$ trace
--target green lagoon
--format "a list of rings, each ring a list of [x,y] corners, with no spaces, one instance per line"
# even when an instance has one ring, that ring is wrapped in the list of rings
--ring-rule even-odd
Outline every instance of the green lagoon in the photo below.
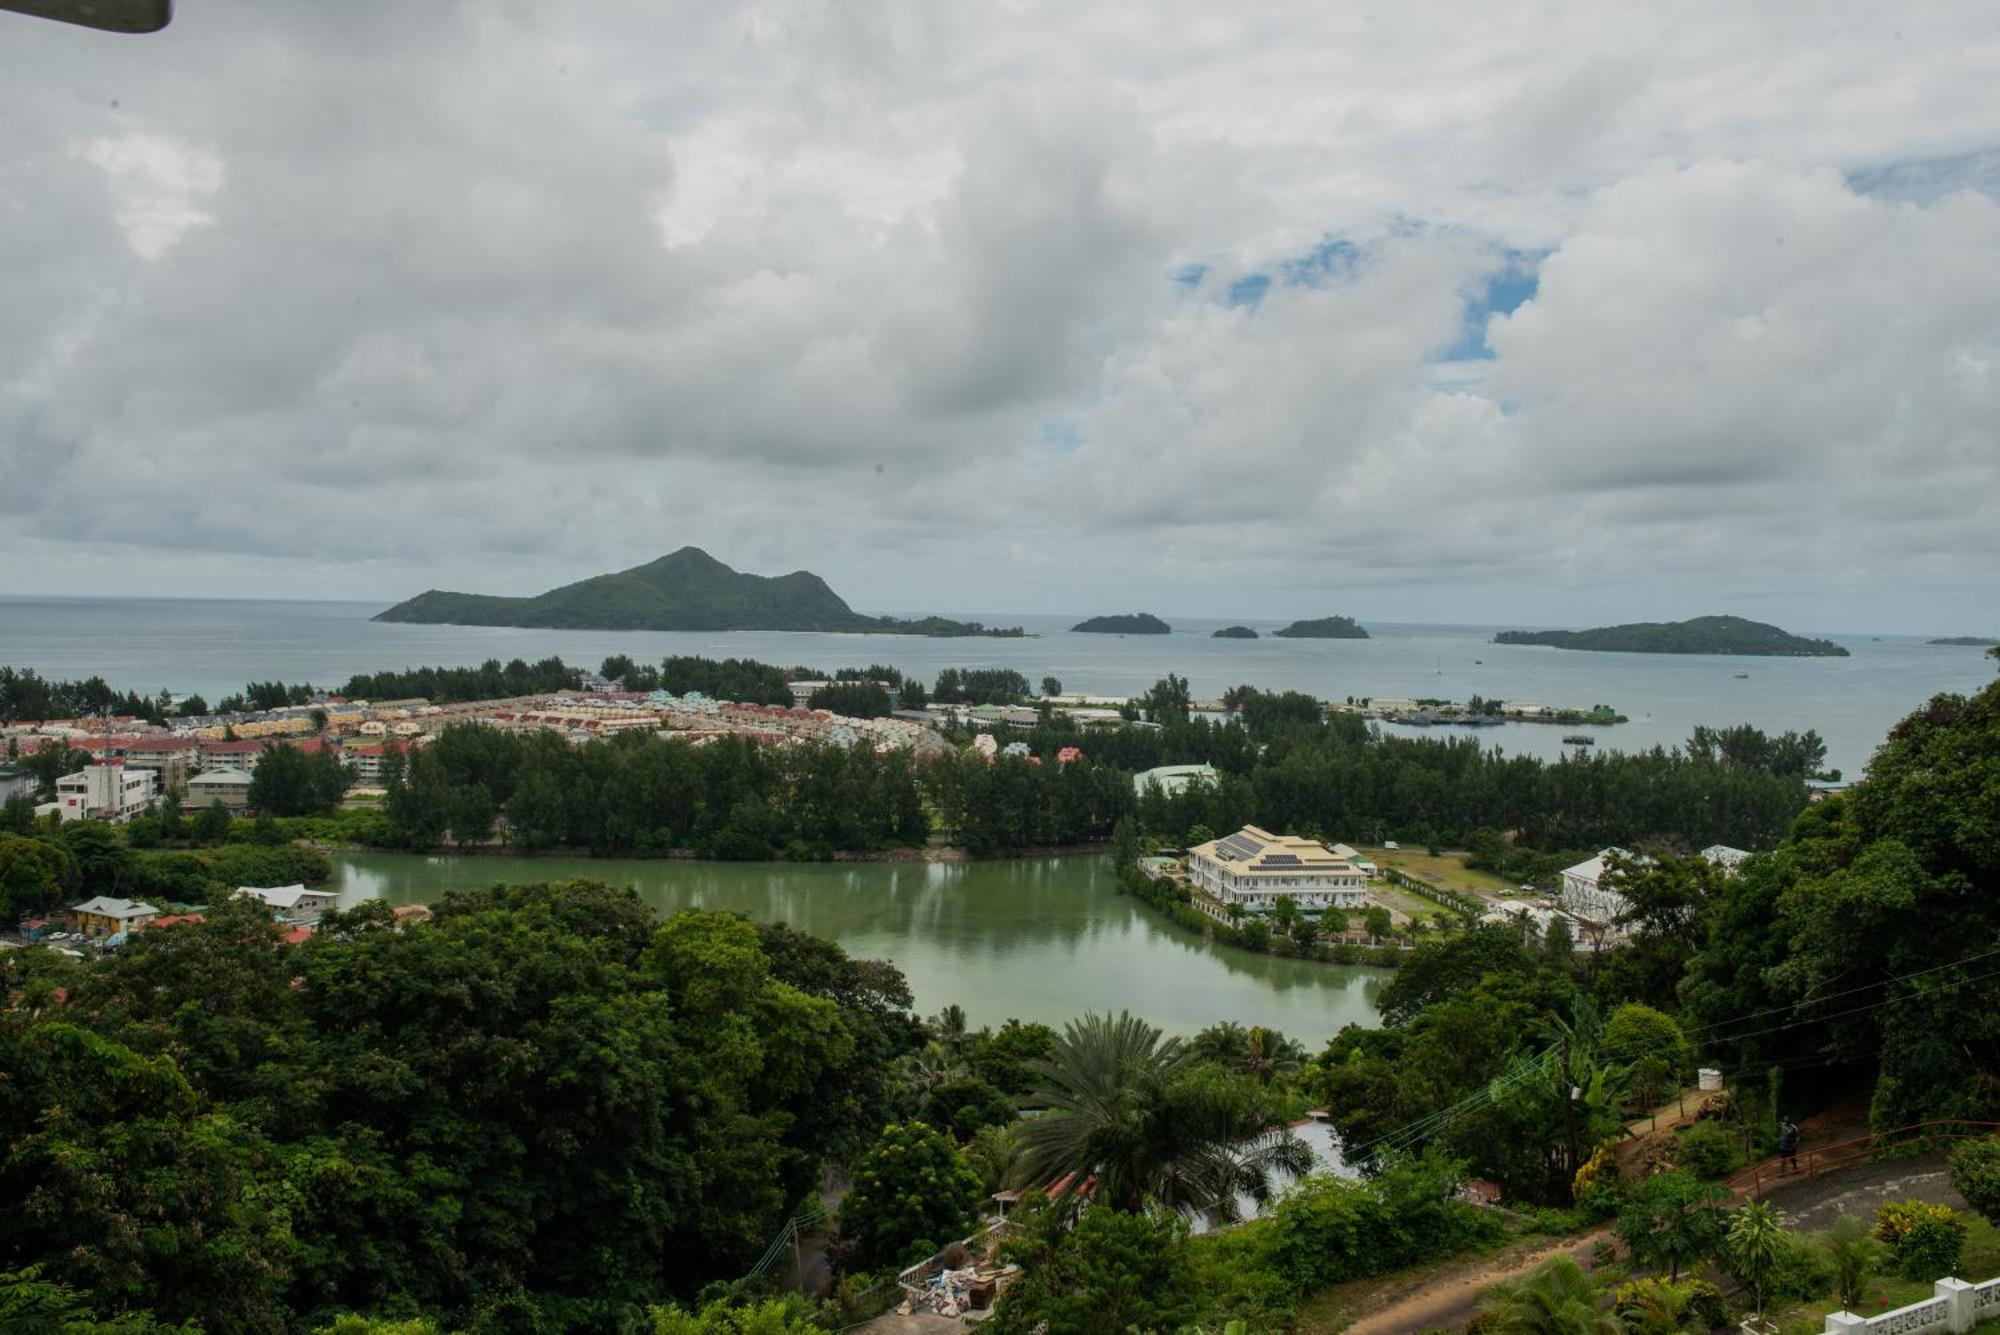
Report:
[[[344,907],[377,896],[393,904],[428,903],[450,890],[508,882],[593,879],[630,887],[661,913],[692,907],[737,911],[835,940],[852,955],[891,961],[908,976],[918,1010],[928,1015],[955,1001],[977,1026],[1015,1017],[1058,1024],[1085,1011],[1128,1009],[1174,1033],[1190,1034],[1220,1019],[1272,1026],[1315,1047],[1349,1022],[1372,1023],[1383,971],[1261,956],[1211,945],[1117,893],[1109,859],[1098,855],[968,863],[768,864],[534,857],[343,854],[334,858],[334,882]]]

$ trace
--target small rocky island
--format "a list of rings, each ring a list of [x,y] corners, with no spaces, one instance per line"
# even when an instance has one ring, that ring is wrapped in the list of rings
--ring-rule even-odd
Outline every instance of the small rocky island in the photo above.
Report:
[[[1708,616],[1672,623],[1634,623],[1577,631],[1504,631],[1494,635],[1495,644],[1552,646],[1557,648],[1606,652],[1801,657],[1848,657],[1848,649],[1830,641],[1793,635],[1773,625],[1733,616]]]
[[[1350,617],[1338,615],[1314,619],[1298,620],[1288,626],[1273,632],[1273,636],[1285,638],[1338,639],[1369,639],[1369,632]]]
[[[1211,638],[1242,639],[1256,639],[1260,636],[1257,631],[1246,626],[1238,625],[1233,625],[1213,631]]]
[[[1171,633],[1171,625],[1150,613],[1133,613],[1096,616],[1082,621],[1071,628],[1074,632],[1108,634],[1135,634],[1163,635]]]
[[[1930,645],[1966,647],[1989,647],[2000,646],[2000,639],[1974,636],[1953,636],[1930,639],[1926,643]]]

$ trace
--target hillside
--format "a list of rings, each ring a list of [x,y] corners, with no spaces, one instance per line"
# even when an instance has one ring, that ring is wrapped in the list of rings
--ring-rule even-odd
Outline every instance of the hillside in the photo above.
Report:
[[[1294,621],[1291,625],[1273,632],[1274,636],[1284,638],[1350,639],[1370,639],[1369,632],[1349,616],[1336,616]]]
[[[1577,631],[1504,631],[1494,636],[1494,644],[1539,645],[1578,650],[1639,653],[1811,657],[1848,656],[1849,650],[1830,641],[1793,635],[1777,627],[1732,616],[1710,616],[1669,623],[1634,623]]]
[[[738,572],[696,547],[686,547],[644,565],[583,580],[530,597],[509,597],[430,590],[377,614],[374,621],[599,630],[750,630],[863,632],[941,636],[1020,635],[1019,629],[1004,631],[933,617],[914,622],[856,614],[818,575],[803,571],[772,577]]]
[[[1233,625],[1213,631],[1211,638],[1248,639],[1256,639],[1260,636],[1256,630],[1242,625]]]
[[[1162,635],[1171,633],[1171,626],[1156,616],[1146,613],[1094,616],[1071,627],[1074,632],[1114,634],[1153,634]]]

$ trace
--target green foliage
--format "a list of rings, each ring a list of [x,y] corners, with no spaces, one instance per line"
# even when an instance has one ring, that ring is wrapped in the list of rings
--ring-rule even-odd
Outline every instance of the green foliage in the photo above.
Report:
[[[115,692],[99,675],[80,681],[47,681],[31,669],[18,669],[0,664],[0,723],[129,715],[155,722],[161,722],[166,714],[161,701],[134,694]]]
[[[798,1294],[735,1305],[725,1301],[714,1302],[693,1313],[676,1305],[649,1307],[647,1335],[831,1335],[827,1328],[815,1320],[809,1306]]]
[[[1278,1181],[1298,1176],[1310,1167],[1311,1151],[1277,1120],[1263,1085],[1195,1061],[1190,1047],[1122,1011],[1118,1016],[1088,1015],[1067,1025],[1045,1061],[1035,1064],[1039,1083],[1030,1101],[1045,1110],[1023,1124],[1021,1174],[1026,1182],[1048,1182],[1070,1175],[1097,1180],[1098,1199],[1127,1209],[1150,1199],[1174,1210],[1233,1218],[1239,1193],[1263,1201]]]
[[[1735,1137],[1717,1122],[1698,1122],[1675,1134],[1674,1163],[1699,1178],[1710,1179],[1722,1177],[1736,1167],[1741,1159]]]
[[[1828,1294],[1836,1284],[1836,1269],[1825,1247],[1817,1237],[1810,1238],[1794,1232],[1786,1231],[1780,1234],[1775,1259],[1767,1283],[1766,1300],[1773,1303],[1813,1301]]]
[[[1723,1327],[1728,1321],[1728,1307],[1719,1288],[1705,1279],[1673,1283],[1650,1276],[1623,1284],[1612,1295],[1611,1308],[1623,1324],[1624,1335],[1694,1335]]]
[[[1757,1310],[1760,1315],[1785,1248],[1786,1234],[1769,1204],[1762,1201],[1751,1201],[1732,1212],[1724,1240],[1723,1257],[1729,1271],[1753,1291]]]
[[[1050,1332],[1173,1331],[1194,1318],[1198,1301],[1185,1226],[1170,1212],[1119,1212],[1100,1204],[1086,1207],[1071,1228],[1067,1204],[1031,1196],[1017,1208],[1015,1231],[1002,1246],[1001,1256],[1019,1263],[1024,1271],[998,1302],[991,1325],[999,1335],[1023,1335],[1040,1327]]]
[[[77,862],[64,845],[51,839],[0,835],[0,922],[12,923],[21,918],[46,912],[58,906],[66,893],[81,884]]]
[[[1576,631],[1501,631],[1493,639],[1498,644],[1548,645],[1568,649],[1623,652],[1779,656],[1848,656],[1848,650],[1830,641],[1790,635],[1775,626],[1728,615],[1699,617],[1673,623],[1634,623]]]
[[[1025,700],[1030,694],[1029,682],[1025,676],[1013,669],[991,668],[945,668],[939,674],[930,695],[931,700],[941,704],[1011,704]]]
[[[1623,1335],[1623,1322],[1603,1305],[1601,1284],[1568,1256],[1558,1256],[1545,1262],[1524,1279],[1494,1287],[1476,1323],[1482,1335]]]
[[[1649,1177],[1629,1187],[1614,1228],[1638,1264],[1666,1267],[1670,1279],[1678,1279],[1681,1268],[1716,1254],[1723,1244],[1728,1218],[1719,1205],[1728,1198],[1725,1190],[1702,1182],[1682,1168]]]
[[[1949,1161],[1949,1174],[1953,1186],[1972,1208],[1990,1223],[2000,1225],[2000,1140],[1985,1139],[1966,1142],[1953,1149]]]
[[[840,1207],[842,1237],[853,1243],[864,1266],[907,1265],[972,1232],[978,1222],[983,1195],[979,1174],[947,1138],[920,1122],[887,1125],[878,1140],[851,1168],[851,1189]]]
[[[289,948],[255,904],[213,902],[206,922],[143,934],[72,981],[69,1007],[0,1007],[0,1258],[32,1265],[101,1306],[149,1308],[168,1321],[198,1317],[215,1329],[287,1329],[318,1313],[428,1311],[444,1322],[495,1321],[506,1307],[553,1328],[608,1327],[616,1314],[741,1273],[833,1153],[850,1154],[884,1101],[884,1067],[908,1040],[907,992],[893,970],[851,961],[830,945],[719,913],[682,913],[659,923],[631,893],[577,883],[450,894],[428,924],[397,926],[380,903],[327,916],[311,941]]]
[[[1280,1199],[1273,1215],[1273,1267],[1295,1294],[1304,1295],[1347,1280],[1376,1275],[1492,1240],[1502,1229],[1497,1217],[1454,1198],[1463,1173],[1463,1164],[1434,1152],[1389,1164],[1372,1179],[1360,1180],[1328,1175],[1311,1175]]]
[[[814,692],[808,702],[809,708],[826,710],[838,715],[857,718],[881,718],[891,713],[892,703],[888,691],[874,682],[853,681],[832,683]]]
[[[1613,1009],[1606,1020],[1599,1050],[1600,1056],[1606,1061],[1618,1064],[1632,1064],[1649,1057],[1663,1060],[1672,1079],[1678,1079],[1688,1070],[1690,1054],[1689,1045],[1680,1027],[1671,1017],[1648,1005],[1628,1003]]]
[[[1815,1237],[1825,1259],[1835,1295],[1844,1310],[1858,1310],[1863,1301],[1868,1280],[1876,1274],[1889,1257],[1888,1249],[1863,1220],[1845,1215],[1830,1229]]]
[[[1896,1270],[1906,1279],[1930,1281],[1956,1273],[1967,1229],[1963,1219],[1950,1206],[1917,1200],[1884,1203],[1878,1210],[1876,1236],[1888,1246]]]
[[[256,763],[248,799],[251,806],[261,813],[275,817],[305,815],[334,810],[344,797],[351,775],[333,750],[321,750],[310,753],[299,747],[281,744],[265,747]]]

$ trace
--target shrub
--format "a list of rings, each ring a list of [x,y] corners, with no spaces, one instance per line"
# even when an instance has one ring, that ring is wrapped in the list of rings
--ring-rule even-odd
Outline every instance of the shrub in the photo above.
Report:
[[[2000,1139],[1966,1142],[1952,1150],[1949,1161],[1950,1180],[1953,1186],[1972,1208],[1989,1222],[2000,1226]]]
[[[1612,1151],[1612,1142],[1607,1140],[1599,1146],[1578,1170],[1573,1181],[1573,1198],[1578,1208],[1594,1216],[1603,1217],[1615,1212],[1618,1204],[1620,1188],[1620,1175],[1618,1163]]]
[[[1767,1300],[1771,1302],[1789,1301],[1806,1302],[1825,1296],[1834,1288],[1836,1278],[1835,1267],[1823,1247],[1805,1236],[1788,1231],[1781,1237],[1768,1282]]]
[[[1720,1177],[1738,1165],[1739,1157],[1733,1138],[1727,1130],[1713,1122],[1699,1122],[1679,1134],[1674,1163],[1703,1178]]]
[[[1728,1308],[1721,1291],[1714,1283],[1697,1279],[1674,1284],[1655,1276],[1624,1283],[1613,1294],[1612,1309],[1630,1330],[1672,1329],[1677,1330],[1714,1330],[1728,1323]]]
[[[1932,1281],[1956,1272],[1966,1231],[1965,1222],[1949,1206],[1916,1200],[1908,1200],[1881,1205],[1877,1218],[1877,1236],[1889,1246],[1896,1268],[1906,1279]]]

